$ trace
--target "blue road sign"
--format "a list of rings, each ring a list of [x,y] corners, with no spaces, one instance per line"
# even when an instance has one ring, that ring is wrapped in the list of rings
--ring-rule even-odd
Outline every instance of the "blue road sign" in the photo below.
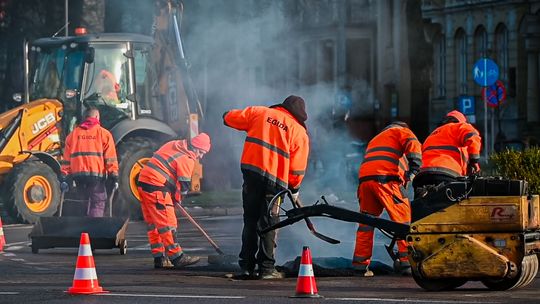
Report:
[[[458,110],[465,115],[474,115],[475,113],[475,100],[474,96],[467,96],[463,95],[458,97]]]
[[[506,101],[506,89],[504,85],[501,80],[500,82],[499,80],[493,85],[489,86],[482,89],[482,96],[483,98],[486,102],[488,106],[493,107],[497,107],[502,104]]]
[[[486,87],[494,84],[499,76],[499,68],[497,64],[493,60],[486,58],[482,58],[476,62],[473,68],[473,77],[476,83],[481,86]]]

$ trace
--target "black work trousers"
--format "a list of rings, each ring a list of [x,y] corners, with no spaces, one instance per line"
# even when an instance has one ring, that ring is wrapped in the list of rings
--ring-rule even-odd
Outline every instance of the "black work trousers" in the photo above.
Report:
[[[242,247],[239,256],[239,266],[244,270],[253,272],[257,264],[260,272],[273,271],[275,262],[274,253],[276,245],[276,230],[258,236],[257,228],[262,229],[272,224],[274,221],[268,212],[268,206],[272,198],[281,190],[263,179],[258,174],[249,172],[243,172],[244,182],[242,191],[243,207],[244,212],[243,217],[244,224],[242,234]]]

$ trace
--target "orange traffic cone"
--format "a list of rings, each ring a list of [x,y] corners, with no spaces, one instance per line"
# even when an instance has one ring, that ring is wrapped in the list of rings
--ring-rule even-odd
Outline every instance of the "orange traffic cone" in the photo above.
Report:
[[[293,297],[297,297],[306,298],[304,297],[314,298],[321,297],[318,292],[312,266],[312,260],[311,253],[309,247],[305,246],[304,245],[303,249],[297,282],[296,293]]]
[[[88,233],[82,233],[81,235],[80,244],[74,277],[73,282],[73,286],[66,291],[71,294],[90,294],[103,293],[107,292],[102,289],[99,285],[90,243]]]
[[[3,252],[3,249],[6,243],[3,230],[3,227],[2,222],[0,217],[0,252]]]

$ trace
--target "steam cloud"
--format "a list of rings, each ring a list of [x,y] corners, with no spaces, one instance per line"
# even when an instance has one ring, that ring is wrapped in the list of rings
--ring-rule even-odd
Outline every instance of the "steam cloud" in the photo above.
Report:
[[[239,161],[246,133],[230,129],[222,124],[222,114],[231,109],[255,105],[270,105],[282,102],[286,96],[293,94],[301,96],[305,99],[309,118],[307,123],[311,144],[310,159],[306,176],[301,191],[301,196],[306,204],[312,204],[322,195],[329,197],[331,202],[352,210],[358,210],[356,195],[357,170],[362,158],[362,145],[355,145],[343,121],[347,111],[335,106],[337,88],[333,81],[302,85],[297,71],[291,72],[291,67],[300,65],[293,49],[306,39],[294,31],[299,17],[289,10],[291,3],[284,1],[258,0],[184,0],[184,12],[181,25],[186,56],[191,65],[191,73],[205,111],[205,119],[200,128],[211,135],[214,149],[202,160],[205,167],[204,189],[218,191],[241,187],[242,182]],[[342,241],[341,245],[331,245],[314,238],[301,223],[282,229],[279,233],[276,257],[279,264],[300,255],[303,244],[310,246],[314,256],[327,256],[351,258],[354,247],[356,224],[326,219],[313,220],[320,231]],[[376,102],[370,85],[362,79],[348,82],[352,93],[352,114],[367,117],[372,116]],[[126,14],[119,22],[122,31],[135,31],[149,34],[150,25],[147,17],[135,26],[132,19],[142,11],[148,12],[153,11],[153,2],[136,0],[137,5],[130,5],[131,14]],[[381,255],[382,248],[375,250],[375,258]],[[312,5],[306,1],[303,5]]]

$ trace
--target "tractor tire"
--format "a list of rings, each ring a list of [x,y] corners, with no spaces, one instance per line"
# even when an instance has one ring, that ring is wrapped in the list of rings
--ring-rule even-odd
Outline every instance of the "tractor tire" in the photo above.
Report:
[[[9,173],[4,182],[3,191],[4,191],[3,202],[4,207],[17,221],[33,224],[41,217],[53,216],[57,212],[60,202],[60,187],[57,175],[50,167],[43,163],[38,161],[27,161],[15,166]]]
[[[130,216],[131,219],[142,219],[142,214],[140,208],[139,197],[137,192],[136,181],[143,164],[151,158],[159,146],[156,142],[148,138],[142,137],[134,137],[120,143],[117,150],[119,158],[119,187],[117,197],[114,204],[113,211],[113,215],[118,216]]]

